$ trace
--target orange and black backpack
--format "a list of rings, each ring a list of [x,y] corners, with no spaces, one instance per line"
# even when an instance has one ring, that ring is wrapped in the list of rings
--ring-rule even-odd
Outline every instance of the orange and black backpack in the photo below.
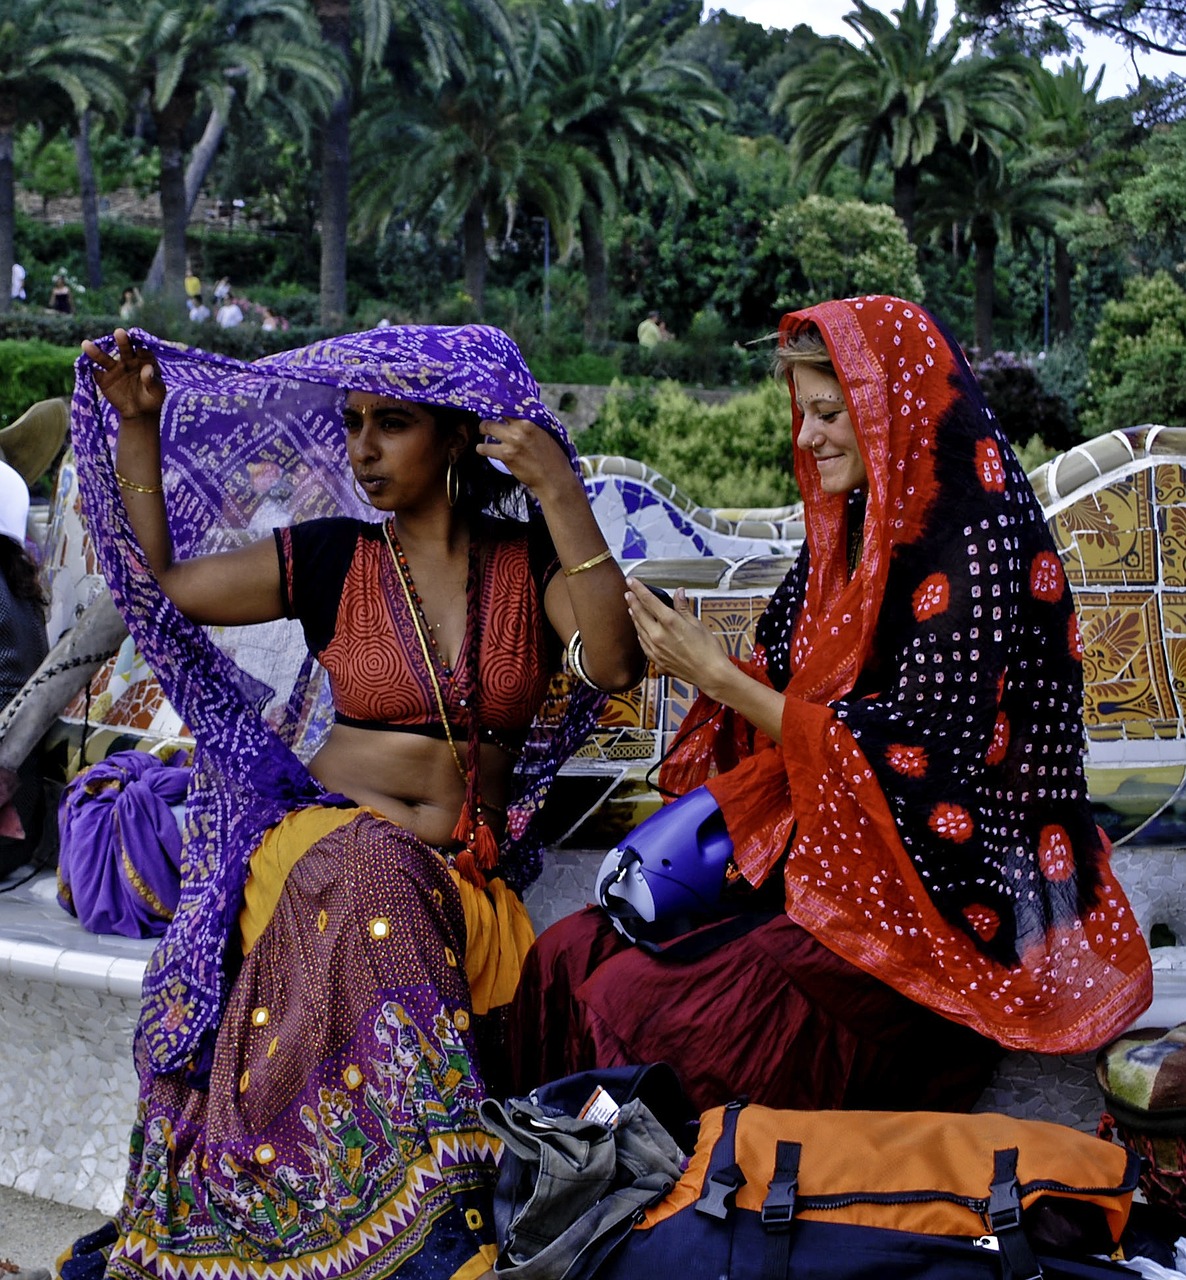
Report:
[[[632,1231],[596,1273],[598,1280],[947,1280],[985,1276],[986,1280],[1093,1280],[1132,1272],[1110,1261],[1127,1221],[1141,1163],[1130,1151],[1062,1125],[990,1114],[816,1111],[782,1111],[736,1103],[704,1113],[692,1159],[671,1193],[639,1215]]]

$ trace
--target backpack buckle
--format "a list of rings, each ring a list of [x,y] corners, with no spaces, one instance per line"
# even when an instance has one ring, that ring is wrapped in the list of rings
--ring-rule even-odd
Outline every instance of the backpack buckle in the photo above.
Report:
[[[795,1200],[798,1187],[798,1172],[802,1144],[791,1142],[777,1141],[774,1174],[768,1185],[768,1192],[761,1208],[761,1222],[768,1231],[784,1231],[789,1229],[793,1216]]]
[[[736,1192],[746,1184],[746,1179],[739,1166],[734,1163],[713,1174],[704,1187],[702,1194],[695,1207],[696,1212],[722,1220],[727,1219]]]

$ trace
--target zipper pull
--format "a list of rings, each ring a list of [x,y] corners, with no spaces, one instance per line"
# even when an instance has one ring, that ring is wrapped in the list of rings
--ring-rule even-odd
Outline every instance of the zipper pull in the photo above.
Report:
[[[972,1239],[972,1244],[977,1248],[996,1253],[1000,1252],[1000,1245],[997,1236],[991,1234]]]

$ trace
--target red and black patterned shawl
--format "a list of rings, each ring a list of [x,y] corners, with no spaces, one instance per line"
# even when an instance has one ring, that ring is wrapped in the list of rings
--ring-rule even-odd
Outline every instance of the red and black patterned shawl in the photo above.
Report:
[[[1130,907],[1109,869],[1107,843],[1093,821],[1083,773],[1082,648],[1071,593],[1037,499],[954,340],[920,306],[885,296],[829,302],[783,318],[783,335],[814,325],[823,335],[841,380],[868,474],[861,561],[850,581],[846,558],[849,497],[823,493],[811,453],[796,448],[796,471],[805,502],[806,547],[761,620],[751,672],[785,692],[781,747],[742,731],[733,715],[718,714],[676,746],[662,779],[675,792],[706,779],[726,816],[740,870],[757,884],[784,860],[787,912],[839,954],[919,1001],[1012,1047],[1064,1053],[1096,1048],[1128,1025],[1151,1000],[1150,958]],[[689,727],[707,720],[703,705],[688,714]]]

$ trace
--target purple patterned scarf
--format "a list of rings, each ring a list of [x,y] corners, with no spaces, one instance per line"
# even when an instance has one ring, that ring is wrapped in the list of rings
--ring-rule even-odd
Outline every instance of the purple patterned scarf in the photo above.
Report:
[[[229,630],[206,629],[184,618],[159,589],[132,531],[114,475],[113,448],[118,419],[96,390],[91,362],[84,356],[77,361],[71,429],[88,528],[117,607],[170,701],[189,727],[196,743],[183,837],[181,898],[175,918],[149,963],[139,1032],[154,1072],[173,1071],[209,1051],[229,992],[224,957],[237,920],[249,859],[263,833],[290,811],[328,799],[305,767],[329,718],[309,695],[310,659],[295,622],[248,629],[250,640]],[[357,390],[476,412],[485,419],[526,418],[553,434],[576,466],[576,453],[511,339],[493,327],[388,327],[332,339],[250,364],[165,342],[139,329],[131,333],[156,356],[167,390],[161,428],[162,472],[177,559],[228,549],[264,536],[275,526],[329,515],[378,516],[353,493],[343,442],[342,409],[346,392]],[[558,767],[583,741],[596,719],[603,698],[579,685],[558,727],[536,722],[516,769],[500,869],[509,883],[520,891],[539,874],[542,854],[534,820]]]

